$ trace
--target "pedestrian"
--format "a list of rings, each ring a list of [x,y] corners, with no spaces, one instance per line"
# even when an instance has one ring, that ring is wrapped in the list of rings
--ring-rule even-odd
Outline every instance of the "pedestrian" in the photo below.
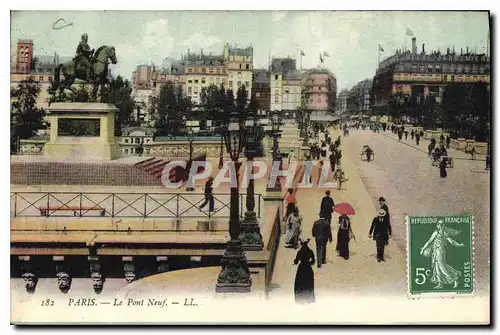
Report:
[[[419,145],[420,137],[420,133],[417,132],[415,135],[415,139],[417,146]]]
[[[450,148],[450,144],[451,140],[449,134],[446,138],[446,149],[449,149]]]
[[[327,149],[326,143],[327,142],[323,141],[321,147],[321,157],[326,157],[326,153]]]
[[[377,217],[374,218],[369,232],[369,238],[372,238],[372,235],[376,243],[377,255],[377,262],[385,261],[384,256],[384,251],[385,247],[388,243],[389,238],[392,236],[392,231],[390,223],[386,219],[386,213],[384,209],[380,209]]]
[[[410,130],[412,131],[410,133],[411,137],[412,142],[414,140],[414,136],[415,134],[414,130]]]
[[[445,178],[447,177],[446,164],[446,160],[444,159],[442,159],[439,165],[440,172],[440,176],[441,178]]]
[[[286,212],[284,220],[286,221],[290,215],[294,212],[296,207],[297,207],[297,201],[294,193],[295,193],[293,189],[291,188],[290,187],[287,191],[288,193],[287,197],[285,199],[286,208]]]
[[[297,253],[296,257],[294,261],[294,265],[299,264],[297,270],[294,285],[295,302],[299,303],[315,303],[314,284],[314,275],[312,267],[315,263],[315,259],[313,251],[308,247],[309,238],[305,241],[300,241],[301,247]]]
[[[213,177],[209,177],[205,184],[204,193],[204,197],[205,197],[204,201],[199,207],[200,211],[201,210],[207,205],[208,202],[209,206],[209,212],[214,212],[215,208],[214,207],[213,184],[214,177],[213,179]]]
[[[331,221],[334,205],[334,201],[331,197],[330,194],[331,194],[330,190],[325,191],[325,195],[322,199],[320,207],[320,211],[325,219],[329,225],[331,225]]]
[[[365,150],[365,151],[367,162],[370,162],[371,161],[371,157],[373,154],[373,150],[368,146]]]
[[[350,218],[346,214],[342,214],[339,218],[339,227],[337,237],[337,241],[336,250],[339,256],[344,258],[345,260],[349,260],[349,243],[350,239],[354,236],[352,232],[351,224],[350,223]]]
[[[343,181],[344,182],[348,180],[345,178],[345,174],[343,170],[342,170],[340,166],[338,166],[333,176],[333,179],[337,181],[337,189],[340,190],[341,190]]]
[[[404,131],[405,139],[406,141],[408,137],[408,131],[406,130]]]
[[[325,219],[323,214],[320,212],[320,219],[314,222],[312,229],[312,236],[315,238],[317,254],[316,253],[317,259],[317,264],[318,268],[321,268],[323,264],[326,264],[326,246],[327,242],[332,242],[332,237],[331,228]]]
[[[307,155],[306,160],[304,163],[304,179],[307,185],[311,183],[312,172],[314,165],[313,161],[312,161],[310,156],[308,156]]]
[[[330,164],[332,173],[335,172],[335,168],[336,162],[335,153],[332,151],[329,157]]]
[[[402,139],[403,134],[401,130],[398,130],[397,134],[398,136],[398,140],[401,141]]]
[[[428,157],[430,157],[432,152],[434,148],[433,144],[431,141],[428,146]]]
[[[337,165],[341,165],[341,162],[342,154],[340,149],[338,149],[336,153],[336,161]]]
[[[296,249],[298,247],[300,234],[301,232],[302,217],[299,212],[299,208],[296,206],[294,212],[290,215],[288,217],[286,224],[285,247],[292,248]]]

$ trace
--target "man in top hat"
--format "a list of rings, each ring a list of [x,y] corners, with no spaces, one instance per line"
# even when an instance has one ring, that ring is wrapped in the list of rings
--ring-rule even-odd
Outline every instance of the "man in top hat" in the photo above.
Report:
[[[386,218],[390,223],[390,219],[389,210],[386,201],[384,197],[379,197],[378,201],[380,206],[380,209],[383,209],[386,213]]]
[[[386,244],[388,244],[388,240],[392,235],[392,231],[390,223],[386,217],[387,212],[383,209],[380,209],[377,217],[374,218],[369,232],[369,238],[373,238],[376,242],[377,256],[377,262],[385,261],[384,256],[384,249]]]

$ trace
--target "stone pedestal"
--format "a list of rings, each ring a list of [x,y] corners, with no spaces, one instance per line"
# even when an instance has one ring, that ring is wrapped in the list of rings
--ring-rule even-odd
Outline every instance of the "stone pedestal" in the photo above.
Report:
[[[114,105],[101,103],[54,103],[49,107],[50,133],[50,140],[44,145],[44,155],[51,158],[71,159],[73,158],[82,161],[104,161],[121,157],[119,146],[116,142],[114,136],[116,107]],[[68,133],[67,129],[76,130],[76,133]],[[71,124],[71,126],[64,128],[63,124]],[[92,125],[93,130],[87,126]]]
[[[464,138],[459,138],[457,139],[458,143],[457,150],[459,150],[464,151],[467,146],[466,139]]]

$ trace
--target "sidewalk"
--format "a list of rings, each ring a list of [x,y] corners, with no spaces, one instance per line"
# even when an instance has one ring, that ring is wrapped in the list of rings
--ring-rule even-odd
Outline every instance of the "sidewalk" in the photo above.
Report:
[[[418,147],[416,144],[415,139],[411,141],[411,137],[409,134],[408,137],[405,141],[404,135],[400,143],[407,145],[416,149],[426,154],[428,153],[428,146],[431,141],[421,138]],[[465,160],[472,160],[471,155],[466,153],[462,151],[457,150],[450,147],[450,149],[447,149],[449,156],[454,159]],[[398,135],[391,132],[382,132],[378,133],[389,138],[399,141]],[[476,154],[476,158],[473,160],[480,161],[485,161],[485,155]]]
[[[404,294],[406,289],[405,270],[406,262],[403,255],[391,240],[386,248],[386,262],[378,263],[376,259],[376,250],[374,241],[368,238],[369,229],[377,209],[361,180],[354,162],[358,158],[357,153],[351,153],[343,150],[342,166],[349,179],[343,186],[343,190],[331,189],[332,196],[336,204],[342,202],[346,202],[352,205],[356,211],[355,215],[351,217],[352,228],[357,240],[350,241],[350,260],[345,260],[337,256],[335,252],[338,216],[335,212],[332,221],[332,228],[333,242],[327,245],[327,263],[321,268],[314,267],[316,297],[318,301],[332,295],[357,295],[361,294],[374,295],[385,295],[392,292]],[[282,237],[277,257],[273,281],[274,287],[270,293],[269,298],[285,297],[293,300],[295,274],[298,268],[292,264],[298,250],[289,249],[284,247],[284,237]],[[303,219],[301,239],[311,238],[309,245],[316,255],[316,246],[311,234],[313,223],[318,217],[320,203],[326,189],[322,188],[300,189],[296,194],[298,205]],[[313,172],[313,181],[318,178],[320,172],[317,167]],[[337,137],[338,131],[330,129],[333,138]]]

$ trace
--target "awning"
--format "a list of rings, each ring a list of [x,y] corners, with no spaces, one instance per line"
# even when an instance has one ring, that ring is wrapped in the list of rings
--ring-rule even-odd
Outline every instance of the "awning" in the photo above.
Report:
[[[332,121],[336,121],[340,119],[340,118],[335,116],[329,115],[318,115],[313,114],[311,115],[310,116],[310,120],[313,121],[323,121],[327,122]]]

